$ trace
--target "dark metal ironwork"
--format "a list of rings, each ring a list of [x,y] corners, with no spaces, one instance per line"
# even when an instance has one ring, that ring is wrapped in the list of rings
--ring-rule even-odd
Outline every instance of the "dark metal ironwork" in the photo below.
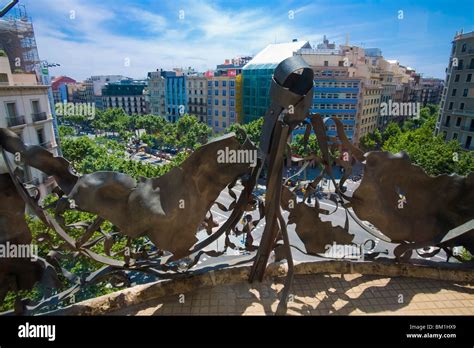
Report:
[[[266,114],[258,149],[247,139],[241,145],[232,134],[214,140],[195,151],[182,164],[159,178],[136,180],[122,173],[106,172],[78,175],[64,158],[54,156],[41,146],[27,146],[9,129],[0,129],[0,144],[6,172],[0,175],[0,243],[27,244],[33,241],[24,217],[26,205],[62,240],[62,244],[54,247],[46,258],[33,262],[27,259],[0,258],[0,303],[9,291],[29,290],[39,281],[45,289],[45,298],[38,303],[30,303],[17,298],[15,313],[31,314],[46,307],[55,305],[72,296],[82,287],[106,279],[125,286],[129,283],[127,272],[136,271],[170,279],[189,275],[203,254],[213,257],[221,255],[229,249],[240,249],[230,241],[230,235],[246,235],[245,250],[257,253],[244,262],[254,261],[249,281],[262,280],[272,250],[278,259],[287,259],[288,273],[278,309],[279,314],[286,312],[286,298],[290,290],[293,274],[293,258],[283,210],[289,211],[288,224],[296,224],[296,233],[306,247],[304,253],[324,257],[325,246],[334,243],[348,245],[353,243],[353,235],[349,233],[349,217],[359,224],[376,238],[399,244],[394,254],[401,261],[408,259],[413,249],[426,258],[443,248],[449,255],[453,246],[462,245],[474,253],[474,172],[466,177],[448,176],[429,177],[404,154],[393,155],[383,152],[364,153],[349,142],[339,120],[308,114],[312,99],[313,72],[300,57],[295,56],[285,60],[276,68],[270,91],[272,102]],[[288,142],[292,131],[298,127],[306,127],[305,142],[313,129],[322,155],[313,154],[298,160],[303,161],[300,172],[312,161],[322,168],[321,174],[313,181],[304,185],[305,193],[302,201],[298,201],[295,191],[302,187],[290,188],[284,185],[283,166],[285,157],[292,157]],[[322,221],[319,215],[332,213],[320,207],[316,199],[314,207],[305,203],[324,177],[330,178],[335,188],[335,196],[331,197],[336,206],[344,208],[346,219],[343,227]],[[48,207],[41,207],[39,191],[35,185],[26,185],[20,180],[22,166],[35,168],[56,179],[58,199]],[[89,258],[104,266],[90,275],[77,275],[60,267],[59,261],[69,254]],[[225,149],[235,151],[257,151],[257,164],[219,162],[217,153]],[[356,162],[364,164],[364,178],[352,197],[344,194],[343,186]],[[67,225],[62,215],[69,210],[88,212],[96,216],[94,221]],[[252,193],[264,167],[267,174],[265,202]],[[214,205],[231,215],[220,227],[214,220],[211,209]],[[259,246],[254,246],[252,232],[263,218],[266,224]],[[234,201],[227,207],[215,200],[225,188]],[[116,236],[126,237],[128,242],[125,248],[112,252]],[[132,248],[132,241],[139,237],[147,237],[150,242],[140,250]],[[209,245],[225,235],[225,250],[208,250]],[[68,290],[58,293],[60,275],[74,284]],[[327,122],[334,122],[338,137],[328,137],[325,130]],[[344,175],[337,184],[333,174],[333,165],[344,167]],[[396,204],[402,191],[410,209],[399,209]],[[115,232],[107,233],[100,228],[105,220],[115,225]],[[201,241],[197,240],[196,233],[200,226],[205,228],[209,237]],[[255,210],[260,211],[258,220],[248,219],[245,215]],[[244,188],[238,197],[233,188],[239,179]],[[97,244],[104,244],[105,255],[92,251]],[[347,152],[346,161],[333,155],[337,150]],[[372,258],[379,254],[373,251],[375,243],[371,240],[368,249]],[[84,231],[79,238],[73,238],[71,232],[79,229]],[[434,251],[421,253],[416,249],[434,246]],[[377,229],[368,226],[360,220],[370,221]],[[244,216],[242,230],[237,226]],[[14,167],[10,153],[17,159]]]

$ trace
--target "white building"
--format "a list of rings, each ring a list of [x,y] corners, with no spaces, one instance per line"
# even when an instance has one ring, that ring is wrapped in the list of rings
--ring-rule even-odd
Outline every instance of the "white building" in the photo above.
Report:
[[[9,61],[4,51],[0,51],[0,128],[8,128],[20,136],[24,143],[30,145],[39,145],[44,147],[55,155],[57,155],[57,145],[55,141],[52,116],[48,98],[48,86],[39,84],[36,79],[36,75],[31,73],[26,74],[11,73]],[[43,194],[49,192],[53,181],[43,173],[35,169],[26,167],[23,177],[23,183],[39,184]],[[0,173],[4,173],[8,172],[2,156],[0,156]],[[14,164],[12,155],[10,163]]]

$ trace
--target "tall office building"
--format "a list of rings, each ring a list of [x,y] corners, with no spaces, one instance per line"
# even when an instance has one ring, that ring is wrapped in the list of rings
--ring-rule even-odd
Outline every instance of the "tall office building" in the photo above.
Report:
[[[470,150],[474,149],[474,81],[473,77],[474,71],[474,32],[468,33],[457,33],[454,38],[448,67],[446,70],[446,80],[440,107],[440,113],[436,127],[436,133],[443,133],[445,140],[455,139],[465,148]]]

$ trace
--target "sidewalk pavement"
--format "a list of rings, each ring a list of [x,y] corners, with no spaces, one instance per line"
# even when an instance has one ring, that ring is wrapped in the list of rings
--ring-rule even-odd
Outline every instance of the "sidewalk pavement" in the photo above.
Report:
[[[402,277],[394,277],[354,274],[337,275],[333,274],[310,274],[295,276],[289,298],[288,315],[474,315],[474,285],[426,279]],[[280,291],[283,287],[281,277],[259,283],[251,284],[247,283],[227,284],[198,289],[192,292],[165,297],[147,302],[112,313],[112,315],[272,315],[276,311]]]

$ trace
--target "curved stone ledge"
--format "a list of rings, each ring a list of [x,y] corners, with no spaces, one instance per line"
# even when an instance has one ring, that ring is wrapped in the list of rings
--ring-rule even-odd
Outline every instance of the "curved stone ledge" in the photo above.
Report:
[[[241,266],[212,271],[200,274],[188,275],[179,279],[159,281],[129,288],[82,302],[48,313],[50,315],[105,315],[122,309],[129,306],[134,306],[144,302],[168,296],[187,293],[197,289],[224,284],[247,282],[250,272],[251,266]],[[407,264],[397,263],[391,260],[385,261],[362,262],[340,261],[319,261],[295,264],[295,274],[299,275],[325,273],[340,274],[350,274],[354,273],[366,275],[378,275],[390,277],[404,277],[421,278],[474,284],[474,270],[446,265],[440,266]],[[266,278],[282,277],[286,275],[287,269],[287,263],[275,263],[268,266],[266,274]]]

